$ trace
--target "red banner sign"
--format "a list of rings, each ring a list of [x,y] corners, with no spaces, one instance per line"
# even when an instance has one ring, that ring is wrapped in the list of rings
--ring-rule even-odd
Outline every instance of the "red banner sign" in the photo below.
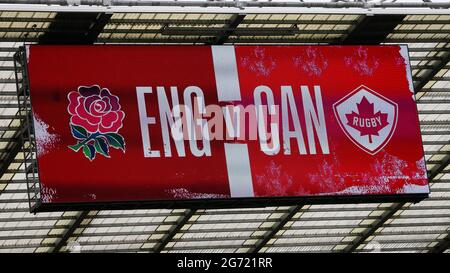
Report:
[[[407,51],[403,46],[62,46],[31,46],[27,49],[30,90],[34,120],[42,204],[167,200],[222,199],[242,197],[385,196],[425,195],[429,192],[422,144]]]

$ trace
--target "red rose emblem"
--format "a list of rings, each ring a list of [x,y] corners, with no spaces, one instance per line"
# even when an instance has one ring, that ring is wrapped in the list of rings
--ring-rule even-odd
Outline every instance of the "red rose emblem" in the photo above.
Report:
[[[93,86],[80,86],[77,91],[73,91],[68,94],[69,105],[67,109],[70,116],[70,125],[72,136],[78,140],[77,144],[68,147],[77,153],[81,148],[85,156],[92,161],[98,152],[106,157],[110,157],[110,147],[125,151],[125,143],[124,139],[118,132],[122,127],[125,114],[121,109],[119,102],[119,98],[111,93],[108,89],[99,87],[97,84]]]
[[[78,88],[78,92],[74,91],[70,92],[68,96],[69,102],[68,111],[71,116],[71,124],[78,125],[84,127],[89,133],[101,132],[99,133],[117,132],[123,125],[123,120],[125,116],[124,112],[120,110],[120,106],[118,97],[111,94],[109,90],[105,88],[101,89],[98,85],[88,87],[82,86]]]

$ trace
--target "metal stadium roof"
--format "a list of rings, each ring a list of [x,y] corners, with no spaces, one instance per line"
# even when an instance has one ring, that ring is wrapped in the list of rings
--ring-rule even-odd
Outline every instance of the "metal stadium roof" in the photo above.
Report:
[[[133,252],[365,252],[373,251],[394,252],[450,252],[450,5],[449,1],[313,1],[117,1],[113,0],[93,1],[48,1],[18,0],[14,1],[0,1],[0,252],[105,252],[110,251]],[[417,99],[431,189],[431,197],[417,204],[399,203],[332,205],[306,205],[244,209],[170,210],[112,210],[41,213],[34,215],[29,212],[21,143],[15,80],[13,54],[22,43],[162,43],[209,44],[236,43],[317,44],[400,43],[409,45],[412,72]]]

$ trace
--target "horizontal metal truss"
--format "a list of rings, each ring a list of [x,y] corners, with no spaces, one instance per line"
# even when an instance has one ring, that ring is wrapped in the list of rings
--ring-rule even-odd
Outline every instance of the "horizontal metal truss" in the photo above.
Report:
[[[240,9],[253,7],[260,8],[296,8],[300,7],[305,8],[361,8],[365,9],[384,8],[435,8],[433,9],[449,8],[450,4],[441,2],[424,1],[420,2],[385,2],[357,1],[332,1],[328,2],[300,1],[280,1],[274,2],[270,1],[264,2],[242,0],[238,1],[185,1],[181,0],[171,1],[133,0],[111,0],[107,1],[99,0],[78,0],[76,5],[101,6],[106,6],[110,7],[119,6],[134,6],[183,7],[201,7],[206,8],[211,7],[232,8],[236,8]],[[64,6],[68,5],[67,0],[0,0],[0,4],[30,4],[59,5]]]

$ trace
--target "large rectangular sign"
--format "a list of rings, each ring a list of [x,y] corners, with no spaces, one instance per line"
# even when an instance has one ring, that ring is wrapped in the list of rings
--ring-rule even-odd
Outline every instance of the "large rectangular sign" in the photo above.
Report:
[[[27,47],[29,81],[35,132],[42,205],[78,204],[88,206],[100,203],[145,202],[166,206],[174,200],[200,200],[208,207],[206,200],[236,201],[240,197],[253,202],[273,197],[282,200],[317,202],[360,202],[383,199],[416,199],[426,197],[429,192],[417,111],[406,46],[121,46],[115,45],[81,46],[50,46],[32,45]]]

